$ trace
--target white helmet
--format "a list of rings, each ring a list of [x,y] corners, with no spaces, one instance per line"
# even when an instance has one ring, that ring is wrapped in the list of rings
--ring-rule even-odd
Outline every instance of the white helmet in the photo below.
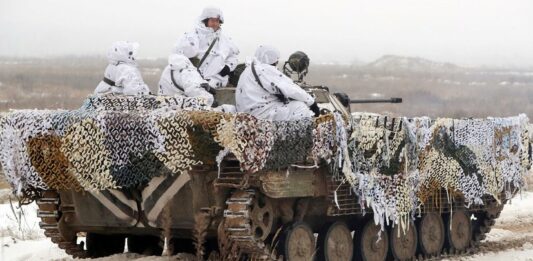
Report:
[[[120,41],[116,41],[111,47],[108,51],[107,56],[110,63],[116,63],[120,62],[131,63],[136,63],[136,57],[139,46],[138,42]]]
[[[255,53],[255,56],[257,60],[263,63],[268,64],[273,64],[279,61],[280,55],[279,51],[275,48],[271,46],[266,45],[262,45],[257,48],[257,49]]]
[[[224,23],[224,17],[222,11],[217,7],[208,7],[204,8],[201,15],[200,16],[200,21],[202,21],[209,18],[218,18],[220,21],[220,23]]]
[[[168,59],[168,62],[170,66],[173,70],[179,70],[184,69],[192,65],[191,61],[188,58],[181,54],[171,54]]]

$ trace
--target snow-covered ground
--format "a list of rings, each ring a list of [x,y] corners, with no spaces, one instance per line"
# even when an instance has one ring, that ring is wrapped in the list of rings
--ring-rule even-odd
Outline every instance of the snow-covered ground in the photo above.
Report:
[[[518,260],[528,260],[533,261],[533,192],[525,192],[517,196],[511,203],[506,205],[495,226],[483,242],[479,250],[474,255],[449,258],[443,260],[499,260],[513,261]],[[12,261],[25,260],[73,260],[64,252],[43,235],[43,231],[39,229],[36,214],[37,206],[33,204],[19,208],[17,203],[13,201],[13,208],[9,202],[4,202],[0,207],[0,260]],[[157,257],[148,257],[130,253],[126,253],[94,260],[111,261],[131,261],[192,260],[190,256],[185,255]]]

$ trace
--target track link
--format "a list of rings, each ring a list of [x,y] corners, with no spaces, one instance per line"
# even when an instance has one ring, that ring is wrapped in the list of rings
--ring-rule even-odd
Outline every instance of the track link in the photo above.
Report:
[[[59,222],[62,214],[60,208],[60,199],[58,191],[48,190],[42,192],[41,197],[36,202],[39,209],[37,215],[41,220],[39,223],[40,228],[44,230],[44,235],[50,238],[52,242],[67,253],[75,258],[83,258],[88,257],[87,251],[83,249],[83,244],[77,244],[76,237],[70,240],[64,238],[59,229]]]
[[[250,260],[278,260],[275,255],[265,243],[256,236],[253,227],[252,209],[254,200],[256,193],[254,190],[240,190],[234,192],[226,202],[227,208],[224,212],[224,219],[222,226],[224,236],[228,241],[224,248],[226,252],[232,252],[230,253],[224,253],[224,260],[237,260],[246,254]]]

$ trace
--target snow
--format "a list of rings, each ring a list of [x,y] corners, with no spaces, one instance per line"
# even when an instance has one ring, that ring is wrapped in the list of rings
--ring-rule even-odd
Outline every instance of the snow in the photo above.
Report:
[[[465,257],[461,257],[460,261],[461,260],[472,260],[495,261],[502,261],[500,260],[513,261],[518,260],[522,261],[524,260],[533,261],[533,248],[530,242],[524,244],[524,246],[529,244],[529,247],[524,247],[516,249],[511,249],[504,252],[500,252],[483,254],[478,254],[471,256]]]
[[[496,226],[513,226],[528,225],[533,226],[533,192],[524,192],[518,195],[510,202],[506,204],[503,211],[500,216],[496,221]]]
[[[11,260],[15,261],[20,260],[56,260],[61,259],[68,260],[72,259],[64,251],[60,249],[48,239],[29,240],[23,241],[19,241],[10,237],[0,237],[0,242],[2,246],[0,253],[0,260]]]
[[[37,207],[35,203],[19,207],[17,201],[12,201],[12,203],[8,203],[0,204],[0,260],[48,260],[64,258],[70,257],[44,236],[43,232],[38,225],[39,220],[36,215]],[[0,190],[0,194],[5,194],[10,190]]]
[[[0,221],[0,236],[3,237],[8,236],[18,240],[31,240],[44,238],[43,230],[38,227],[39,219],[36,215],[37,211],[37,207],[35,203],[19,207],[18,202],[14,200],[12,203],[8,203],[0,204]]]
[[[192,255],[184,254],[179,254],[175,256],[170,257],[170,256],[161,257],[149,256],[144,256],[136,254],[131,253],[128,253],[124,254],[119,254],[103,258],[95,259],[93,260],[110,261],[127,261],[131,260],[140,261],[167,261],[171,260],[186,261],[196,261]]]
[[[161,69],[159,68],[144,68],[142,69],[143,73],[143,74],[152,75],[160,75],[161,73]]]
[[[533,261],[533,192],[523,192],[506,205],[496,224],[481,245],[480,249],[473,255],[447,258],[442,260],[480,260]],[[19,208],[17,203],[13,201],[13,209],[10,203],[4,201],[0,206],[0,260],[74,260],[44,236],[42,231],[38,226],[38,220],[36,216],[37,206],[32,204]],[[182,254],[175,256],[151,257],[130,253],[124,253],[94,260],[109,261],[131,261],[195,260],[190,255]],[[0,194],[5,194],[7,190],[0,190]]]

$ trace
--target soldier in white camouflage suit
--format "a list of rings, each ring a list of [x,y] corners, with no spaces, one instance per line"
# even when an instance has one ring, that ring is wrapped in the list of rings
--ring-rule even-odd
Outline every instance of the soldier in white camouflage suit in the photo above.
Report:
[[[240,77],[236,91],[236,103],[237,111],[251,114],[257,118],[271,120],[296,120],[320,115],[319,109],[313,97],[276,68],[280,55],[278,50],[269,46],[260,46],[251,60],[247,62],[247,66]]]
[[[107,56],[109,63],[105,70],[103,80],[99,83],[94,92],[97,95],[108,94],[115,93],[113,94],[136,95],[149,94],[149,88],[144,82],[140,72],[137,67],[136,56],[139,44],[135,42],[119,41],[114,43],[107,53]]]
[[[230,38],[223,34],[221,26],[224,22],[224,17],[222,12],[219,8],[213,7],[206,7],[203,11],[194,30],[188,32],[177,41],[174,52],[199,61],[194,64],[199,70],[203,78],[207,80],[210,86],[216,88],[225,87],[228,82],[229,74],[237,67],[239,50]]]
[[[169,56],[169,65],[166,66],[162,73],[159,83],[159,88],[158,95],[184,95],[190,97],[204,97],[208,105],[212,106],[214,99],[213,95],[215,91],[208,85],[207,81],[203,79],[197,70],[188,58],[180,54],[173,54]]]

